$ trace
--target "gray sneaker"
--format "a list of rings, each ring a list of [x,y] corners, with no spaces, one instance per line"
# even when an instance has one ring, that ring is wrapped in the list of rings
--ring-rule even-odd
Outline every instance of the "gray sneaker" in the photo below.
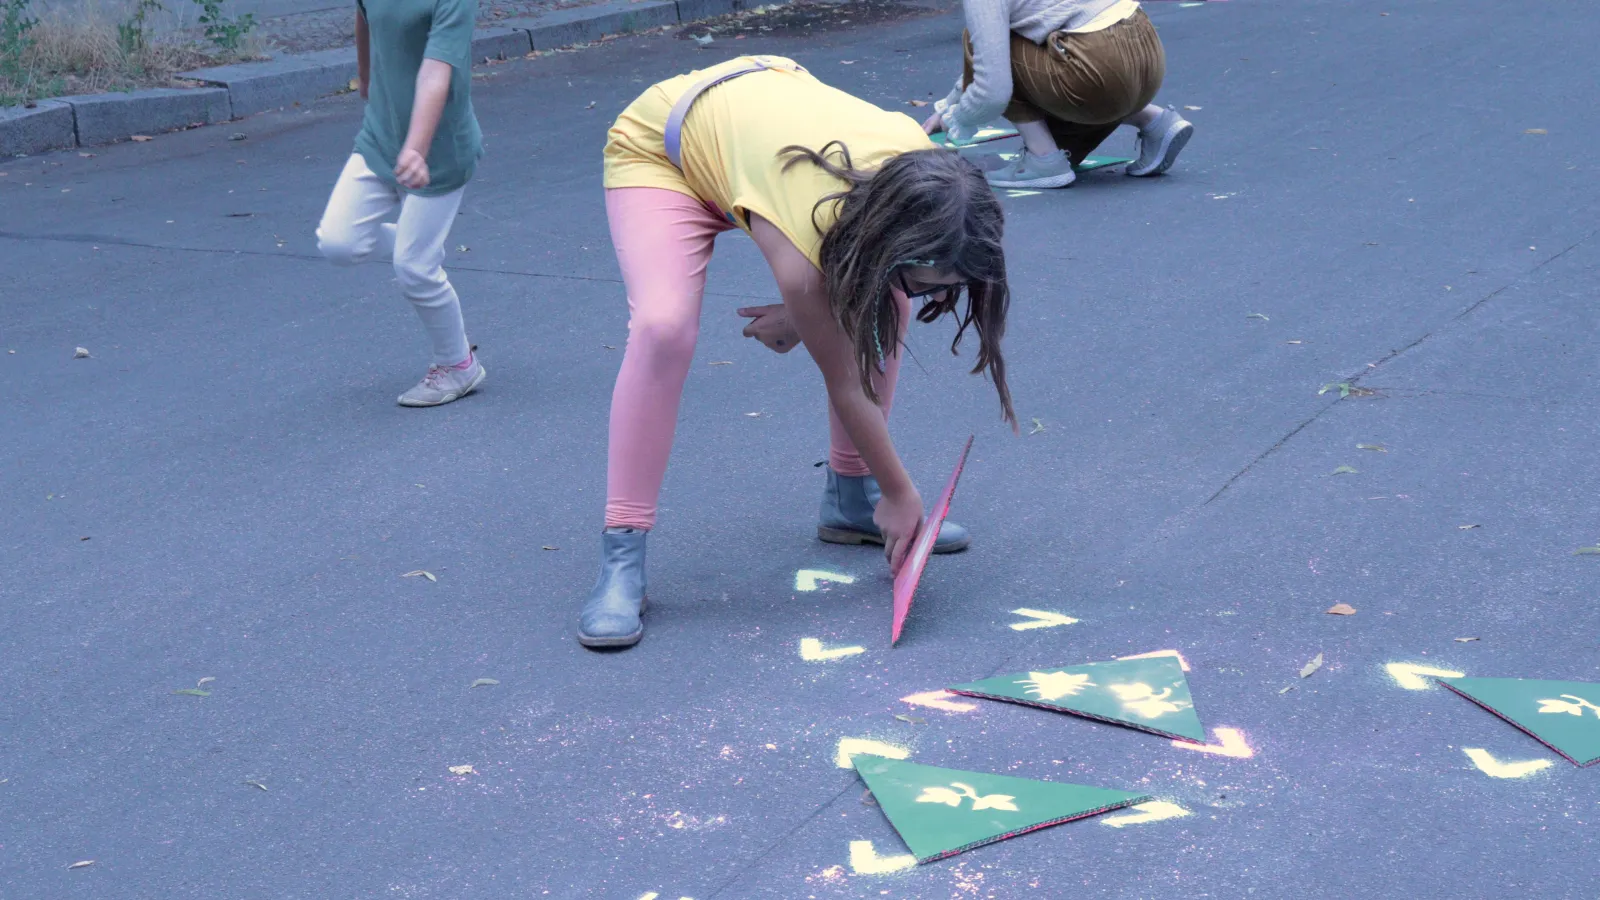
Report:
[[[474,356],[472,365],[465,369],[450,367],[432,366],[421,382],[400,396],[397,401],[401,406],[414,407],[428,407],[442,405],[456,400],[475,390],[484,380],[487,371]]]
[[[1042,157],[1035,156],[1023,149],[1011,164],[997,170],[986,173],[987,180],[993,187],[1024,189],[1058,188],[1067,186],[1073,183],[1075,176],[1070,159],[1064,151],[1058,149],[1055,153]]]
[[[1173,110],[1167,109],[1146,128],[1140,129],[1137,136],[1138,158],[1126,167],[1125,174],[1132,176],[1146,176],[1164,173],[1174,164],[1179,154],[1191,137],[1194,129],[1192,124],[1185,120]]]

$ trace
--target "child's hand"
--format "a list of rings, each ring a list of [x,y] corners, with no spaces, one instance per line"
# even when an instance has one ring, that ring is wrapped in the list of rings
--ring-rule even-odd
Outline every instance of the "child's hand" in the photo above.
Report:
[[[873,517],[884,539],[886,557],[889,563],[892,575],[898,576],[920,528],[923,524],[923,505],[919,494],[912,488],[907,496],[893,496],[888,491],[883,494],[875,510]]]
[[[430,182],[430,174],[425,157],[420,153],[407,147],[400,152],[394,173],[400,184],[409,189],[416,190],[426,188]]]
[[[922,125],[926,134],[931,135],[944,130],[944,124],[942,118],[942,112],[935,111]]]
[[[755,338],[779,354],[788,353],[801,343],[801,339],[789,319],[786,307],[781,304],[765,306],[742,308],[737,311],[738,315],[753,319],[742,331],[743,336]]]

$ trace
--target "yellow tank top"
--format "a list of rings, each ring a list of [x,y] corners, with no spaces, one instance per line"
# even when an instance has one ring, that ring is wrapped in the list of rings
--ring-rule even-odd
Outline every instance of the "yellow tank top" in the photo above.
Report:
[[[669,161],[664,148],[664,127],[675,101],[688,89],[713,72],[750,61],[747,56],[655,84],[623,111],[610,130],[605,150],[604,187],[653,187],[678,191],[709,203],[748,232],[751,211],[773,223],[817,266],[822,235],[837,219],[834,203],[815,208],[820,198],[843,190],[847,185],[805,160],[784,173],[782,148],[794,144],[820,151],[828,142],[841,141],[849,148],[856,169],[870,170],[899,153],[934,147],[917,122],[905,114],[889,112],[821,82],[809,74],[779,69],[759,71],[734,78],[704,92],[694,103],[684,122],[681,143],[682,172]]]

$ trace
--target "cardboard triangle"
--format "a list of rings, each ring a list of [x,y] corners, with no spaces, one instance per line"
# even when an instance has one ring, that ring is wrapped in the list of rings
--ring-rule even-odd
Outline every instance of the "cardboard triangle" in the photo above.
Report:
[[[1018,703],[1079,715],[1183,740],[1204,743],[1207,736],[1195,710],[1180,660],[1169,655],[1149,658],[1101,662],[1013,674],[946,688],[953,693]]]
[[[920,864],[1030,831],[1146,801],[1147,795],[1088,786],[942,768],[866,755],[854,756],[855,767],[880,807]]]
[[[1588,766],[1600,761],[1600,684],[1568,681],[1505,678],[1439,677],[1438,682],[1509,722],[1577,765]]]
[[[951,141],[947,131],[939,131],[930,136],[930,140],[943,147],[950,148],[962,148],[979,144],[1016,137],[1019,133],[1008,125],[1003,127],[992,125],[981,127],[976,131],[970,140],[958,144]]]
[[[899,640],[918,583],[931,554],[933,545],[948,514],[951,500],[969,454],[974,438],[969,435],[950,479],[940,499],[924,522],[893,584],[893,615],[891,631],[891,647]]]
[[[1134,162],[1132,158],[1101,156],[1089,156],[1073,166],[1076,172],[1085,172],[1100,168],[1124,164]]]

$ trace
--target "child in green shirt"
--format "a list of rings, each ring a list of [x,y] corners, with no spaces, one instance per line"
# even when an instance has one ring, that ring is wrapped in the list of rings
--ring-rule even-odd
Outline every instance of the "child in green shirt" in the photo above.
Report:
[[[447,237],[481,153],[481,134],[470,100],[472,36],[476,18],[477,0],[378,0],[369,13],[365,0],[357,0],[356,37],[361,95],[367,102],[362,126],[317,230],[320,251],[335,264],[350,265],[374,259],[390,259],[404,295],[412,302],[432,341],[433,361],[425,378],[398,398],[403,406],[436,406],[462,397],[480,385],[486,374],[467,341],[458,297],[442,267]],[[397,222],[383,222],[398,210]]]

